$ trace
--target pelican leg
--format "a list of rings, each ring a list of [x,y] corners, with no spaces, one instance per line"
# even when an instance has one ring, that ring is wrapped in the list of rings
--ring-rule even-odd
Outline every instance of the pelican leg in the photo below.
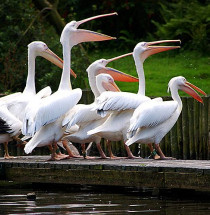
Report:
[[[56,155],[57,144],[58,143],[54,142],[51,144],[52,145],[47,147],[50,149],[52,154],[51,153],[51,158],[46,161],[50,161],[61,160],[57,154]]]
[[[4,144],[4,148],[5,152],[4,157],[6,159],[11,159],[16,157],[14,157],[9,155],[8,148],[8,142],[5,142]]]
[[[62,153],[61,152],[57,144],[56,145],[56,154],[59,159],[60,157],[60,160],[66,159],[70,156]]]
[[[82,154],[84,159],[86,159],[86,153],[85,144],[81,144],[82,150]]]
[[[107,140],[106,139],[106,144],[108,148],[110,158],[113,159],[120,159],[118,157],[113,154],[111,147],[111,141]]]
[[[22,145],[23,147],[28,143],[26,141],[22,141],[18,136],[14,136],[13,139],[13,140],[17,141],[17,146],[21,147]]]
[[[83,156],[77,155],[76,155],[73,153],[68,145],[68,141],[64,139],[65,140],[62,140],[63,147],[65,148],[68,154],[68,157],[66,158],[79,158]]]
[[[125,144],[124,143],[125,147],[126,151],[127,151],[128,157],[126,158],[131,159],[139,158],[142,159],[141,157],[137,157],[133,155],[129,147]]]
[[[100,142],[98,143],[96,143],[97,148],[100,154],[100,157],[103,159],[107,159],[107,158],[104,152],[101,147]]]
[[[177,158],[170,157],[166,157],[162,151],[159,145],[160,144],[155,144],[155,147],[158,152],[159,156],[160,154],[160,159],[163,160],[174,160]]]
[[[82,150],[82,154],[84,159],[93,159],[96,157],[93,157],[87,156],[85,146],[85,144],[81,144]]]
[[[149,143],[148,146],[150,150],[151,153],[149,157],[147,158],[152,159],[156,159],[154,160],[160,159],[160,157],[157,153],[155,149],[153,147],[152,143]]]

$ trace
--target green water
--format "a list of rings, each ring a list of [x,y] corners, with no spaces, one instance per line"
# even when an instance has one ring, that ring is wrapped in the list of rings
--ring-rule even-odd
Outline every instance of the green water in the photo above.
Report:
[[[12,215],[19,214],[90,214],[147,214],[170,215],[182,215],[186,214],[193,215],[206,215],[210,214],[210,199],[206,198],[193,198],[193,197],[182,199],[182,193],[178,196],[173,196],[173,192],[166,197],[160,195],[154,196],[146,192],[138,192],[134,190],[126,192],[107,187],[108,188],[99,189],[95,190],[90,188],[72,189],[55,187],[52,189],[47,189],[42,188],[36,189],[22,189],[18,188],[12,189],[4,188],[0,188],[0,214],[8,214]],[[36,193],[36,201],[31,201],[27,200],[26,194],[32,191]]]

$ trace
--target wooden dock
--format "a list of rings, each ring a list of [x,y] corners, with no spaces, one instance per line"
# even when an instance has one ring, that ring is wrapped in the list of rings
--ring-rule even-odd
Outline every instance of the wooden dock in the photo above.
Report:
[[[98,158],[89,160],[79,159],[71,159],[59,161],[46,161],[50,156],[21,156],[11,160],[6,160],[0,157],[0,181],[12,181],[22,183],[67,184],[96,185],[121,186],[126,187],[140,188],[176,189],[188,189],[205,192],[210,192],[210,160],[162,160],[138,159],[121,159],[117,160],[103,159]]]

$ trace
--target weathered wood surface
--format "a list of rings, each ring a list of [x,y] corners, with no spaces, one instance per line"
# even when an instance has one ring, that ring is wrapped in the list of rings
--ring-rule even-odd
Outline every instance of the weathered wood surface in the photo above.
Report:
[[[210,161],[206,160],[160,160],[158,161],[146,159],[124,159],[114,160],[106,159],[106,160],[98,158],[89,160],[79,159],[72,159],[52,162],[46,161],[49,156],[25,156],[10,160],[0,159],[0,179],[5,180],[24,183],[51,183],[70,184],[95,185],[128,186],[139,188],[149,187],[153,188],[168,189],[174,188],[193,189],[197,191],[205,191],[210,192]]]

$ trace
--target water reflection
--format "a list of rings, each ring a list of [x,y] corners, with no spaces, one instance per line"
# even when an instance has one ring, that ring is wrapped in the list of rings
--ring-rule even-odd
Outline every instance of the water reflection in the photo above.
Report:
[[[1,214],[51,214],[101,214],[99,215],[108,214],[154,214],[173,215],[178,214],[205,215],[210,212],[210,200],[194,200],[170,199],[166,199],[159,197],[146,196],[139,193],[118,193],[102,192],[90,190],[76,191],[64,191],[58,190],[57,192],[53,192],[40,190],[35,190],[37,197],[36,201],[27,201],[26,194],[32,190],[24,189],[0,189],[0,206]]]

